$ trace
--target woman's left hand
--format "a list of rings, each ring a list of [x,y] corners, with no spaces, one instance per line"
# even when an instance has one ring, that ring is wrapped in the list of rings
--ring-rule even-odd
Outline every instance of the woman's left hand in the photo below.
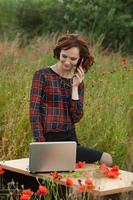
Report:
[[[74,87],[78,87],[79,84],[83,81],[84,77],[84,71],[82,67],[83,66],[79,66],[77,69],[77,70],[73,78],[73,81],[72,86]]]

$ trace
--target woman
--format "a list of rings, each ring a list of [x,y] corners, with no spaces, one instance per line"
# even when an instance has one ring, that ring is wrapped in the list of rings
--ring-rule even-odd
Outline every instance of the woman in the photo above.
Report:
[[[58,39],[53,52],[55,57],[58,61],[57,63],[49,67],[38,70],[34,75],[32,84],[30,102],[30,119],[33,135],[34,141],[42,142],[47,141],[77,141],[77,161],[84,161],[88,163],[92,163],[96,161],[103,162],[110,166],[112,165],[112,158],[110,154],[92,149],[86,148],[81,146],[78,141],[76,134],[75,127],[75,123],[79,122],[83,115],[84,84],[83,82],[84,78],[84,73],[87,72],[93,63],[93,58],[90,54],[88,45],[86,40],[84,40],[81,36],[74,34],[64,34]]]

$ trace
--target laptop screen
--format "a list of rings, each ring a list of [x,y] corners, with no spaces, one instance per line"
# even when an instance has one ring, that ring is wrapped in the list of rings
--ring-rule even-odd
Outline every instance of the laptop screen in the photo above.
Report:
[[[40,172],[60,171],[72,171],[75,169],[76,157],[76,150],[77,146],[76,142],[72,141],[71,142],[67,141],[68,142],[34,142],[30,144],[29,153],[29,171],[33,173]]]

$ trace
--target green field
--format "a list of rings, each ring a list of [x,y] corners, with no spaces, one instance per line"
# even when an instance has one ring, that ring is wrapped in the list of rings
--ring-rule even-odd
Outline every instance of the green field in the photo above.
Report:
[[[90,48],[95,59],[95,63],[89,72],[85,75],[85,94],[84,117],[77,125],[77,134],[82,145],[98,149],[109,152],[113,155],[114,163],[118,164],[121,168],[131,170],[133,162],[131,155],[132,150],[133,119],[133,59],[130,57],[122,57],[121,52],[114,53],[106,51],[102,51],[99,42]],[[55,62],[52,56],[52,48],[55,41],[55,37],[49,37],[39,37],[32,40],[30,44],[23,48],[19,48],[19,40],[17,39],[11,42],[6,40],[0,42],[0,142],[1,140],[0,155],[1,159],[13,159],[28,156],[28,146],[32,139],[32,135],[29,122],[29,99],[31,83],[34,72],[38,69],[44,67],[49,66]]]

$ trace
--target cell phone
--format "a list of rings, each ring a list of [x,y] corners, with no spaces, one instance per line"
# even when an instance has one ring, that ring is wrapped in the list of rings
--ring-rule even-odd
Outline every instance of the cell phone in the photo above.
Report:
[[[76,66],[75,72],[76,72],[78,67],[81,66],[82,66],[83,62],[84,62],[84,58],[82,57],[80,58],[79,59]]]

